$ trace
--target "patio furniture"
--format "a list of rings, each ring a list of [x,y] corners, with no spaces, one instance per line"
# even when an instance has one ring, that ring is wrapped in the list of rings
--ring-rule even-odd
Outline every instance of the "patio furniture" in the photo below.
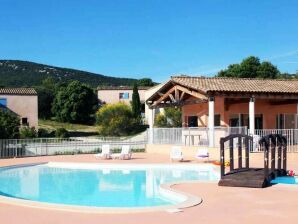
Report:
[[[195,158],[198,159],[207,159],[208,162],[209,160],[209,153],[207,148],[200,148],[199,150],[198,148]]]
[[[187,137],[188,139],[188,145],[194,145],[195,141],[194,142],[196,135],[198,138],[198,142],[200,142],[201,138],[201,134],[184,134],[184,141],[186,146],[187,144]]]
[[[102,152],[95,155],[95,158],[108,159],[112,158],[111,157],[111,152],[110,145],[102,145]]]
[[[123,145],[121,149],[121,152],[119,153],[115,153],[111,155],[113,159],[131,159],[132,153],[131,154],[131,149],[129,145]]]
[[[177,160],[179,161],[183,161],[183,156],[182,151],[180,146],[173,146],[171,150],[170,157],[171,161]]]

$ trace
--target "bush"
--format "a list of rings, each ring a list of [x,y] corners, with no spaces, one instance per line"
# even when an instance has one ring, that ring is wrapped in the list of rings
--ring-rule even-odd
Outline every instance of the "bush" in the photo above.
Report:
[[[19,133],[20,120],[18,116],[8,111],[4,111],[0,109],[0,137],[1,139],[16,138],[18,137]]]
[[[38,137],[43,138],[53,137],[53,135],[54,137],[53,132],[43,128],[39,128],[38,131]]]
[[[64,128],[57,128],[55,132],[55,137],[60,138],[68,138],[69,136],[69,132]]]
[[[100,108],[96,114],[97,123],[99,126],[99,134],[105,136],[123,136],[132,134],[136,133],[139,129],[140,123],[140,119],[138,118],[134,118],[133,115],[131,108],[127,105],[123,103],[117,103],[115,104],[111,104],[105,105]]]
[[[31,138],[36,138],[37,136],[37,132],[35,128],[33,127],[22,127],[20,130],[20,138],[26,138],[24,139]]]

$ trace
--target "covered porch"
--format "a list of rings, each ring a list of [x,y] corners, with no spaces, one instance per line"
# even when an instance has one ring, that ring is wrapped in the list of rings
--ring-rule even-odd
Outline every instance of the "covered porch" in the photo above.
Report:
[[[238,132],[247,129],[247,133],[251,135],[260,135],[267,130],[293,130],[298,129],[298,81],[288,80],[271,80],[249,79],[208,78],[199,77],[177,76],[179,77],[173,77],[145,101],[151,110],[151,115],[149,121],[150,128],[154,128],[154,119],[156,111],[166,107],[180,107],[182,111],[182,128],[205,129],[207,133],[208,144],[210,148],[216,146],[215,141],[218,141],[217,131],[225,129]],[[290,141],[298,141],[298,136],[293,135]],[[191,141],[191,135],[189,135],[189,141]]]

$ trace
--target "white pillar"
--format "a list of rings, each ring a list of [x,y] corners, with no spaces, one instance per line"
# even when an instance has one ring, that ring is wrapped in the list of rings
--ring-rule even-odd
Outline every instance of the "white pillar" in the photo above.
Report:
[[[250,98],[249,105],[249,133],[250,135],[254,135],[255,131],[255,100],[254,98]]]
[[[154,132],[154,128],[153,130],[154,125],[155,115],[155,109],[149,109],[148,123],[149,125],[149,137],[148,135],[149,139],[148,139],[149,141],[148,142],[149,144],[153,144]]]
[[[209,135],[209,147],[214,147],[214,97],[210,97],[209,99],[208,106],[208,125],[209,133],[208,131]]]

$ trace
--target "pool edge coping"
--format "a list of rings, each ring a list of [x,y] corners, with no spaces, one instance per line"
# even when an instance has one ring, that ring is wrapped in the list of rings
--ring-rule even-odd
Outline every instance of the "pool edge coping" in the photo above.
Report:
[[[160,185],[160,189],[161,188],[171,194],[179,195],[179,196],[187,198],[183,202],[172,205],[167,205],[147,207],[99,207],[85,206],[69,205],[53,203],[41,202],[4,196],[0,196],[0,203],[3,203],[18,206],[40,209],[56,211],[60,211],[82,213],[108,214],[134,213],[157,212],[171,212],[168,210],[175,209],[184,209],[199,205],[203,202],[202,198],[186,192],[174,189],[174,185],[189,183],[217,183],[214,181],[200,181],[194,180],[192,181],[187,181],[167,183]],[[24,167],[38,165],[44,165],[52,162],[44,162],[42,163],[19,164],[8,166],[1,166],[0,168],[8,168],[13,167],[15,168],[20,167]],[[175,166],[175,164],[154,163],[154,165],[162,165],[163,166],[167,165],[171,165]],[[128,164],[131,166],[139,166],[145,164]],[[145,165],[153,165],[153,164],[148,163]],[[192,166],[196,166],[193,164],[189,165]],[[121,164],[125,166],[127,164]],[[61,162],[64,163],[69,163],[67,162]]]

